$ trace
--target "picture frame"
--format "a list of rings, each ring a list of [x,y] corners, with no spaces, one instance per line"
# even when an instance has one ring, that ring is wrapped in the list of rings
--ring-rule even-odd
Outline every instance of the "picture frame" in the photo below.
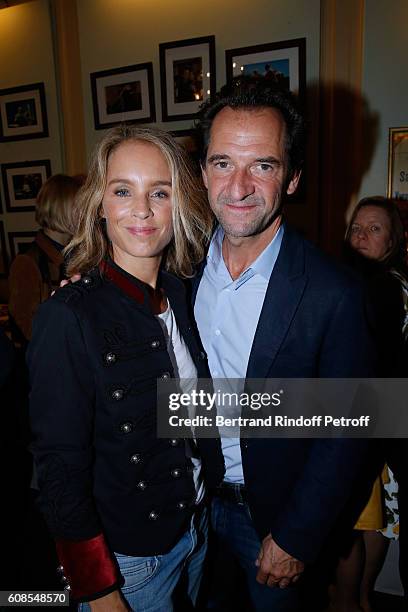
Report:
[[[9,269],[8,254],[6,244],[5,232],[4,227],[4,222],[0,219],[0,278],[7,278]]]
[[[215,35],[200,37],[163,43],[159,43],[161,96],[162,121],[176,121],[194,118],[201,104],[215,94],[216,85]]]
[[[9,249],[11,258],[11,261],[13,261],[17,254],[21,254],[25,252],[29,246],[34,240],[36,236],[37,232],[35,229],[30,231],[24,231],[8,232]]]
[[[175,130],[170,132],[174,138],[187,152],[193,162],[194,169],[199,175],[200,171],[200,153],[196,136],[194,128],[189,128],[191,129]]]
[[[153,73],[153,66],[152,61],[138,64],[90,73],[92,97],[95,129],[100,130],[109,128],[122,123],[146,123],[155,122],[156,118]]]
[[[38,160],[34,161],[30,161],[2,164],[1,168],[6,208],[6,212],[29,212],[35,210],[36,198],[39,191],[42,185],[51,175],[51,165],[50,160]]]
[[[389,129],[388,175],[387,197],[392,198],[403,203],[408,207],[408,127],[394,127]]]
[[[225,50],[225,56],[227,81],[242,74],[278,82],[285,85],[291,91],[298,96],[300,100],[304,101],[306,89],[306,38],[301,38]]]
[[[44,83],[35,83],[32,84],[9,88],[4,89],[0,89],[0,142],[7,142],[48,137],[48,122],[46,106],[45,89]]]

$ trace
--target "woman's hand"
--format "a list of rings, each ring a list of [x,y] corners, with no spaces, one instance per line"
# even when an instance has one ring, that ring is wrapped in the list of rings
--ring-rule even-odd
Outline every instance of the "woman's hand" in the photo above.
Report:
[[[105,596],[95,600],[89,602],[90,607],[92,611],[99,612],[129,612],[130,608],[119,590],[117,590]]]

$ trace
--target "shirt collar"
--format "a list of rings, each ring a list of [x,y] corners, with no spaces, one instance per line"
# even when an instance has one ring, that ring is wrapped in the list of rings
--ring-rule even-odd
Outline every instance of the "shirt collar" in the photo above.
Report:
[[[41,250],[46,254],[50,261],[56,265],[61,266],[64,262],[64,258],[62,252],[56,248],[56,243],[52,240],[41,230],[36,233],[35,241]]]
[[[237,280],[251,277],[255,274],[259,274],[268,282],[270,277],[279,253],[284,233],[284,224],[282,224],[272,240],[253,263],[243,272]],[[220,224],[214,232],[207,255],[207,259],[211,261],[216,271],[220,270],[220,265],[224,264],[222,254],[222,245],[224,237],[224,232]],[[247,273],[251,270],[251,274]]]
[[[222,244],[224,233],[221,226],[218,225],[212,237],[209,248],[207,253],[207,257],[216,267],[222,257]]]

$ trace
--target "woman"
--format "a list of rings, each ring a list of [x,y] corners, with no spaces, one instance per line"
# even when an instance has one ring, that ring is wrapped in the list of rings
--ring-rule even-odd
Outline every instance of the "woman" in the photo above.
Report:
[[[404,231],[397,207],[393,201],[382,197],[369,197],[360,201],[353,212],[345,237],[348,262],[361,276],[366,286],[370,310],[372,327],[378,350],[378,377],[406,377],[408,368],[406,345],[406,335],[408,316],[408,288],[406,258],[406,245]],[[393,477],[394,472],[399,486],[399,513],[404,515],[401,522],[400,559],[401,579],[406,574],[405,549],[406,486],[408,449],[405,439],[395,439],[391,441],[384,440],[384,457],[393,472],[385,470],[374,484],[371,498],[356,524],[355,541],[348,557],[340,560],[337,570],[336,587],[332,594],[331,611],[372,611],[371,599],[377,577],[383,565],[390,539],[398,537],[399,527],[398,505],[396,499],[398,487]],[[385,501],[385,514],[383,510],[383,497]]]
[[[75,178],[60,173],[49,178],[38,192],[35,218],[40,228],[33,243],[24,254],[17,255],[11,267],[9,281],[10,296],[9,307],[14,339],[24,346],[31,337],[32,323],[33,317],[39,305],[49,297],[53,289],[57,288],[64,273],[63,265],[64,261],[62,252],[67,243],[71,239],[74,227],[74,199],[82,183]]]
[[[213,453],[213,441],[200,441],[202,463],[194,457],[195,447],[182,440],[165,440],[156,438],[156,379],[174,377],[191,380],[207,374],[205,362],[192,330],[183,284],[166,271],[189,277],[195,263],[201,259],[212,228],[212,218],[182,150],[167,133],[133,126],[111,129],[97,147],[86,182],[78,197],[79,220],[77,232],[67,248],[70,258],[68,273],[81,272],[81,281],[65,287],[39,309],[28,357],[31,374],[31,413],[35,455],[41,490],[41,505],[57,545],[57,551],[75,599],[90,602],[91,610],[158,610],[172,611],[172,592],[184,572],[189,602],[195,604],[205,549],[206,516],[202,506],[202,478],[207,454]],[[215,484],[222,475],[214,475]]]
[[[365,198],[359,202],[353,213],[346,235],[346,242],[349,246],[349,262],[361,274],[368,290],[374,317],[375,332],[378,346],[380,363],[378,368],[380,376],[403,376],[407,375],[406,349],[408,310],[408,270],[406,262],[407,250],[404,230],[397,206],[392,200],[380,196]]]

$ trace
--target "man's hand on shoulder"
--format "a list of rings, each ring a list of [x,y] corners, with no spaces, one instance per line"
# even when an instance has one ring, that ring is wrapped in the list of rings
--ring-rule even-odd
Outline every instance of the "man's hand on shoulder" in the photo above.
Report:
[[[256,564],[259,569],[256,578],[259,583],[266,584],[270,587],[278,586],[284,588],[297,581],[304,570],[304,564],[283,550],[278,545],[273,539],[271,533],[263,540]]]
[[[60,282],[60,287],[63,287],[68,284],[77,282],[78,281],[81,279],[81,274],[75,274],[70,277],[70,278],[65,280],[65,279]]]
[[[68,279],[64,279],[60,281],[60,283],[59,287],[61,288],[71,283],[74,283],[80,280],[81,278],[81,274],[74,274]],[[51,296],[55,294],[55,292],[54,290],[51,294]]]

